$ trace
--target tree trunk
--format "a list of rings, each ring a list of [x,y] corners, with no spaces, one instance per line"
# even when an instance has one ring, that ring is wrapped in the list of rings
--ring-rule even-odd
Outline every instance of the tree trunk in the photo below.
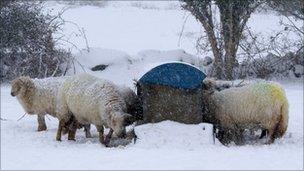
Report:
[[[233,73],[236,62],[236,55],[239,43],[242,36],[242,32],[247,21],[251,14],[261,2],[249,0],[188,0],[184,0],[187,4],[183,7],[187,10],[190,11],[203,26],[207,34],[208,38],[214,57],[214,65],[217,78],[221,79],[222,78],[229,79],[229,80],[233,79]],[[221,25],[220,32],[221,38],[216,37],[213,19],[212,14],[211,6],[212,2],[215,2],[219,9],[220,13],[220,17]]]
[[[191,12],[202,25],[204,27],[207,34],[208,40],[210,44],[214,58],[214,62],[216,77],[220,79],[222,78],[223,74],[222,67],[223,69],[222,51],[218,45],[218,42],[216,37],[215,34],[212,16],[211,9],[211,4],[207,2],[208,3],[203,3],[204,8],[200,8],[194,4],[194,1],[187,1],[187,6],[183,7],[186,9]]]
[[[236,1],[232,1],[226,0],[228,1],[224,1],[218,2],[218,6],[220,11],[221,29],[221,36],[223,37],[224,41],[224,47],[225,51],[224,58],[224,63],[225,71],[224,69],[225,74],[224,75],[225,79],[232,80],[234,76],[233,75],[235,65],[237,61],[236,56],[237,51],[239,43],[239,41],[241,38],[244,25],[247,21],[252,11],[248,10],[250,2],[247,2],[243,1],[243,4]],[[239,5],[242,4],[242,6]]]

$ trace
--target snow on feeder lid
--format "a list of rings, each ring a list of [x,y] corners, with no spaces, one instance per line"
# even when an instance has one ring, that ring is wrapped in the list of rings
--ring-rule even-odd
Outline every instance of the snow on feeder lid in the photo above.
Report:
[[[180,89],[195,89],[201,87],[204,79],[206,78],[206,76],[202,71],[195,67],[188,64],[176,62],[172,63],[166,63],[158,66],[152,69],[145,74],[140,78],[139,83],[144,84],[156,84],[160,85],[169,86]]]

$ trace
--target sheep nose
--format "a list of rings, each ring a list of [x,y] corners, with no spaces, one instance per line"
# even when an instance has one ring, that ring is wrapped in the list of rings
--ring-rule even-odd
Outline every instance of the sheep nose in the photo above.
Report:
[[[15,96],[13,92],[11,92],[11,96]]]
[[[117,133],[115,137],[124,139],[125,137],[126,139],[126,134],[127,133],[123,132],[119,134],[118,135]]]

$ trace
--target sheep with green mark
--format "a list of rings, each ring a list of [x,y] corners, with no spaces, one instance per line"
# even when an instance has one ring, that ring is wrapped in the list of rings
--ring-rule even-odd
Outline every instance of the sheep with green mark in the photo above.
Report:
[[[217,137],[223,144],[227,145],[232,141],[239,145],[245,144],[243,134],[245,129],[250,129],[248,130],[259,128],[263,130],[260,138],[266,137],[266,143],[268,144],[273,143],[276,138],[280,138],[285,134],[288,124],[288,102],[283,88],[279,84],[272,82],[265,82],[265,81],[248,84],[241,87],[234,87],[218,91],[211,87],[215,87],[214,82],[206,80],[204,85],[205,85],[203,92],[204,110],[203,121],[205,122],[214,124],[214,127],[218,129]]]

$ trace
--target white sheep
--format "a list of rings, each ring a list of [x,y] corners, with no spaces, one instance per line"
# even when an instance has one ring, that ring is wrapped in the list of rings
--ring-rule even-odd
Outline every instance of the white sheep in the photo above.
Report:
[[[214,124],[215,127],[219,129],[218,139],[224,144],[228,144],[231,140],[238,144],[243,144],[243,131],[246,129],[254,129],[258,127],[263,130],[261,137],[262,138],[267,132],[266,143],[273,143],[275,138],[282,137],[286,131],[288,124],[288,102],[285,95],[285,92],[281,86],[276,83],[268,82],[258,82],[239,87],[235,87],[218,91],[214,91],[211,89],[203,90],[204,110],[203,121]],[[207,81],[204,85],[209,85],[213,84]]]
[[[54,117],[56,117],[56,111],[55,113],[56,103],[56,98],[58,89],[62,84],[65,79],[61,77],[57,77],[42,79],[31,79],[30,77],[26,77],[22,76],[11,81],[11,95],[16,97],[24,109],[28,114],[38,114],[38,131],[42,131],[47,129],[45,122],[45,114],[49,114]]]
[[[141,104],[139,99],[133,90],[128,87],[124,86],[118,86],[118,89],[120,94],[123,98],[126,104],[126,109],[127,113],[132,115],[132,117],[128,119],[125,120],[125,126],[133,124],[134,122],[142,119],[142,113]],[[76,131],[76,129],[82,126],[76,119],[76,118],[72,116],[70,120],[65,124],[65,130],[71,131],[71,135],[69,134],[71,139],[75,139]],[[90,133],[90,124],[86,124],[87,128],[85,129],[87,129],[86,133]],[[129,142],[130,141],[124,140],[121,141]],[[113,141],[112,141],[108,143],[113,143]],[[108,139],[109,137],[111,135],[108,135]],[[122,138],[117,138],[120,139]]]
[[[118,86],[118,89],[120,94],[123,98],[126,104],[126,111],[127,113],[132,115],[132,118],[125,120],[125,125],[127,126],[133,124],[134,122],[142,119],[142,112],[141,105],[140,101],[138,97],[132,89],[128,87],[124,86],[120,85],[122,86]],[[72,131],[72,139],[75,139],[76,130],[79,126],[79,124],[77,120],[73,117],[65,124],[66,131],[67,130]],[[85,125],[88,126],[87,129],[88,131],[85,133],[90,133],[90,124]],[[129,142],[129,140],[123,140],[121,141],[128,142]],[[110,144],[113,143],[113,140],[111,140]]]
[[[57,117],[56,108],[58,97],[57,99],[58,94],[58,90],[66,80],[69,77],[53,77],[41,79],[32,79],[28,77],[21,76],[21,77],[15,79],[11,81],[11,95],[16,97],[26,112],[31,115],[36,114],[38,115],[38,131],[42,131],[47,129],[45,121],[45,115],[48,114],[54,117]],[[86,135],[90,136],[90,131],[86,128],[89,126],[85,126]]]
[[[99,141],[103,144],[105,144],[105,140],[103,134],[104,129],[103,126],[111,129],[109,135],[113,134],[114,137],[120,137],[125,135],[125,120],[132,116],[126,113],[126,106],[125,102],[123,98],[120,94],[117,87],[109,81],[92,76],[88,74],[82,74],[73,77],[65,82],[59,91],[58,102],[58,113],[60,120],[56,139],[61,141],[61,134],[62,128],[70,117],[72,112],[79,123],[84,124],[94,124],[99,132]]]

